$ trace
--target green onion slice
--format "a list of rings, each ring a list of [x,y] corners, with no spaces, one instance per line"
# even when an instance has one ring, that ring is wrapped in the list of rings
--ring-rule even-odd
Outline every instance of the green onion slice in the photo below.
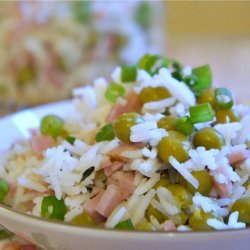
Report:
[[[8,193],[9,191],[9,187],[7,183],[2,179],[0,179],[0,202],[2,202]]]
[[[159,69],[165,67],[163,68],[167,68],[169,65],[169,60],[168,60],[165,58],[161,56],[157,55],[152,55],[154,56],[151,56],[148,60],[146,64],[146,69],[145,67],[146,71],[147,71],[151,74],[153,74],[158,73]]]
[[[115,133],[114,135],[112,123],[107,123],[109,124],[104,125],[99,131],[96,135],[96,142],[106,141],[110,141],[114,139],[115,137]]]
[[[134,228],[133,224],[131,220],[132,219],[128,219],[126,220],[125,220],[117,224],[115,227],[117,229],[129,230],[133,230]]]
[[[194,127],[190,120],[191,119],[187,116],[186,116],[179,118],[176,122],[175,126],[177,131],[181,132],[182,133],[187,136],[188,135],[192,134],[193,130],[194,132]]]
[[[125,92],[125,88],[121,85],[116,83],[110,83],[108,86],[108,87],[105,93],[105,98],[109,101],[113,103],[115,102],[117,98],[121,96],[122,97],[124,96],[126,91]]]
[[[139,68],[141,68],[145,70],[152,75],[158,73],[159,69],[162,68],[168,68],[170,64],[170,60],[167,59],[159,55],[153,55],[147,54],[143,56],[138,63]]]
[[[126,65],[121,67],[121,81],[125,83],[131,82],[135,82],[137,77],[137,67],[135,66],[128,66]]]
[[[213,120],[214,116],[214,111],[210,103],[204,103],[202,104],[190,107],[189,108],[190,119],[193,124],[206,122],[211,121]]]
[[[40,127],[40,132],[44,135],[48,135],[53,137],[54,138],[63,134],[64,130],[64,120],[61,118],[55,115],[48,115],[44,116],[41,122]]]
[[[179,81],[183,81],[183,76],[181,72],[179,71],[175,71],[171,73],[172,77],[178,80]]]
[[[76,139],[76,138],[69,136],[68,136],[64,138],[66,141],[72,145],[74,145],[74,143]]]
[[[208,89],[211,87],[212,81],[212,73],[211,69],[209,65],[206,65],[202,66],[195,68],[192,69],[192,75],[197,78],[197,82],[193,88],[193,89],[196,94],[200,94],[203,90]]]
[[[63,199],[59,200],[53,195],[49,196],[47,196],[43,198],[41,206],[41,216],[45,218],[61,220],[63,221],[64,219],[64,217],[67,211],[67,209]]]
[[[191,76],[187,76],[184,78],[184,82],[189,86],[192,88],[193,88],[198,85],[199,81],[198,77],[195,75],[189,75]]]
[[[226,109],[230,109],[233,105],[234,104],[232,95],[230,91],[226,88],[218,88],[216,89],[215,90],[215,97],[217,104],[221,107],[219,108]]]
[[[148,61],[151,56],[149,53],[146,53],[145,55],[141,57],[141,58],[138,62],[137,64],[139,68],[144,69],[145,69],[147,61]]]

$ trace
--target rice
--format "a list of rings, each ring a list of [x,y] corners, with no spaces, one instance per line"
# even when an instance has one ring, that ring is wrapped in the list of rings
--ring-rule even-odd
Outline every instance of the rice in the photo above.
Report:
[[[173,121],[170,128],[160,127],[160,120],[171,115],[176,119],[185,116],[190,116],[188,107],[196,105],[196,97],[192,86],[187,86],[185,78],[181,82],[172,75],[174,68],[157,68],[158,64],[153,66],[157,73],[149,74],[146,70],[136,68],[133,82],[126,84],[122,83],[122,67],[117,67],[110,77],[122,90],[123,94],[112,92],[116,97],[116,102],[111,101],[107,98],[109,89],[109,80],[100,77],[93,84],[78,88],[73,91],[74,110],[65,115],[63,122],[63,133],[57,136],[41,134],[40,129],[29,131],[30,125],[23,128],[24,139],[16,142],[6,153],[0,153],[0,177],[10,185],[10,191],[5,198],[4,202],[12,207],[36,216],[43,216],[41,204],[46,196],[64,203],[66,210],[63,216],[64,221],[71,222],[88,216],[98,225],[113,229],[120,224],[131,225],[136,229],[149,228],[154,231],[185,231],[196,230],[192,226],[191,219],[198,220],[196,211],[209,214],[206,228],[215,230],[245,228],[245,221],[239,221],[241,211],[233,211],[234,204],[241,200],[250,198],[250,188],[249,184],[250,174],[249,131],[248,127],[249,115],[236,122],[231,122],[228,116],[225,123],[218,123],[216,118],[194,125],[194,131],[185,137]],[[209,149],[205,143],[195,148],[193,141],[194,134],[207,126],[222,137],[221,147]],[[152,101],[142,102],[141,91],[147,87],[153,92],[156,87],[166,88],[171,96],[152,97]],[[184,67],[179,73],[188,78],[194,72]],[[167,136],[171,142],[164,148],[160,148],[159,143]],[[49,137],[51,145],[37,145],[38,141]],[[129,112],[137,112],[138,120],[125,115]],[[126,118],[117,126],[121,113]],[[53,203],[46,213],[53,214]],[[198,172],[206,173],[203,182]],[[161,156],[167,154],[172,153],[167,160]],[[30,117],[31,113],[26,112],[24,117]],[[243,115],[244,110],[235,105]],[[186,157],[180,157],[183,149]],[[16,124],[22,118],[19,114]],[[176,148],[175,141],[181,142]],[[218,221],[218,216],[223,219]]]
[[[208,225],[217,230],[235,229],[239,229],[247,227],[246,226],[246,224],[241,222],[238,222],[238,218],[239,212],[235,211],[236,212],[232,213],[231,214],[229,217],[228,224],[226,224],[216,219],[208,219],[207,222]]]
[[[143,105],[143,109],[147,111],[157,111],[160,113],[159,111],[161,111],[163,110],[164,113],[165,108],[172,106],[176,101],[176,99],[172,97],[170,98],[164,99],[160,101],[150,102],[147,103]]]
[[[176,170],[187,180],[190,184],[196,188],[198,188],[199,184],[199,183],[187,169],[183,167],[183,165],[178,162],[174,157],[170,156],[169,161]]]
[[[165,212],[170,215],[174,215],[179,214],[180,211],[178,207],[177,208],[177,203],[171,192],[169,191],[165,188],[159,187],[157,190],[157,194],[159,198],[160,202]]]
[[[151,189],[148,193],[144,195],[138,207],[134,213],[133,214],[131,218],[131,220],[135,226],[143,217],[144,217],[146,209],[147,209],[151,201],[155,194],[155,190]]]
[[[107,220],[105,224],[106,227],[109,228],[114,228],[121,220],[127,211],[125,207],[123,206],[126,204],[122,203],[120,205],[115,208]]]
[[[135,194],[139,195],[143,194],[147,192],[154,187],[157,182],[159,181],[160,177],[160,175],[158,174],[156,174],[149,179],[150,180],[145,181],[143,181],[147,179],[142,179],[141,183],[139,183],[139,184],[135,190]]]

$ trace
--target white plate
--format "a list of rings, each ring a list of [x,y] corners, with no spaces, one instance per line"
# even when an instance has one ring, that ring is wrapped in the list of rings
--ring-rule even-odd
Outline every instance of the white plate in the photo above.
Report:
[[[19,213],[12,210],[5,206],[0,205],[0,220],[1,224],[14,233],[42,247],[47,250],[78,250],[82,249],[87,250],[145,250],[163,250],[161,249],[172,250],[182,249],[189,250],[208,250],[225,249],[229,250],[238,249],[249,249],[250,241],[250,229],[215,232],[206,232],[166,233],[162,232],[158,233],[154,232],[149,233],[145,232],[122,231],[79,227],[50,221]],[[22,111],[4,118],[0,119],[0,150],[7,150],[18,138],[25,138],[27,135],[27,129],[38,126],[40,118],[46,114],[53,113],[63,117],[67,114],[72,111],[72,104],[68,101],[46,105]]]

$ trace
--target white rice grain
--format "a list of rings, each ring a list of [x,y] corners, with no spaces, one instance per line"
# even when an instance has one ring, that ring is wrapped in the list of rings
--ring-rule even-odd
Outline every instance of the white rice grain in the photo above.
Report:
[[[170,156],[169,159],[170,164],[186,179],[189,183],[197,189],[199,185],[199,183],[189,171],[172,156]]]
[[[172,97],[169,98],[168,98],[158,101],[150,102],[146,103],[143,105],[143,109],[147,111],[157,111],[162,110],[173,105],[176,101],[176,99]]]
[[[143,154],[142,155],[142,150],[135,150],[133,151],[125,151],[121,153],[122,156],[127,158],[130,159],[134,159],[141,158]]]
[[[151,189],[148,193],[144,195],[139,205],[134,213],[133,213],[131,218],[133,225],[135,225],[145,216],[145,212],[149,205],[151,201],[155,194],[155,190]]]
[[[110,215],[105,223],[105,226],[108,228],[114,228],[121,220],[126,213],[127,211],[125,207],[125,202],[122,203],[115,208]]]
[[[100,153],[104,155],[111,151],[112,150],[118,147],[119,146],[119,142],[117,138],[115,138],[115,139],[109,142],[102,148],[101,147]]]
[[[141,152],[142,152],[142,155],[151,159],[155,159],[157,156],[158,152],[156,147],[154,147],[150,150],[146,147],[144,147]]]
[[[65,214],[64,219],[67,223],[68,222],[70,221],[78,215],[82,213],[83,211],[83,207],[81,206],[77,207],[79,206],[73,208]]]
[[[152,188],[154,187],[156,183],[160,180],[160,174],[154,174],[151,178],[146,181],[143,180],[145,180],[144,178],[140,184],[139,182],[139,184],[135,190],[134,193],[138,195],[139,195],[143,194],[147,192]]]
[[[179,214],[180,211],[178,207],[177,208],[177,203],[171,192],[165,188],[161,187],[160,186],[157,190],[157,195],[164,210],[167,214],[174,215]]]

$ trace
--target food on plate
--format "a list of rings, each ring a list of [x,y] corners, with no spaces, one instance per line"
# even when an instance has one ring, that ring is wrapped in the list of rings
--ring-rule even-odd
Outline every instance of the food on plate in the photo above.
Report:
[[[160,20],[158,10],[162,3],[157,4],[143,1],[127,1],[123,3],[116,2],[111,5],[103,1],[54,1],[48,4],[42,1],[21,1],[1,1],[0,18],[0,108],[8,112],[16,109],[69,98],[72,88],[89,82],[97,75],[107,74],[112,67],[118,63],[129,63],[136,62],[137,58],[146,52],[147,47],[153,48],[157,46],[157,51],[160,51],[160,45],[154,38],[155,31],[159,30],[158,20]],[[159,42],[164,38],[163,34]],[[46,94],[41,94],[46,90]]]
[[[250,133],[249,125],[250,117],[250,110],[236,101],[232,93],[226,88],[212,86],[212,73],[209,65],[193,68],[183,65],[176,61],[157,55],[145,54],[136,65],[122,66],[115,68],[109,80],[102,78],[95,80],[93,84],[73,89],[73,102],[75,111],[60,117],[56,114],[48,114],[42,118],[39,128],[32,129],[29,139],[20,139],[6,152],[1,152],[0,181],[0,200],[11,207],[32,215],[67,222],[74,225],[111,228],[124,230],[171,231],[217,230],[246,228],[250,222],[250,153],[249,149]]]

